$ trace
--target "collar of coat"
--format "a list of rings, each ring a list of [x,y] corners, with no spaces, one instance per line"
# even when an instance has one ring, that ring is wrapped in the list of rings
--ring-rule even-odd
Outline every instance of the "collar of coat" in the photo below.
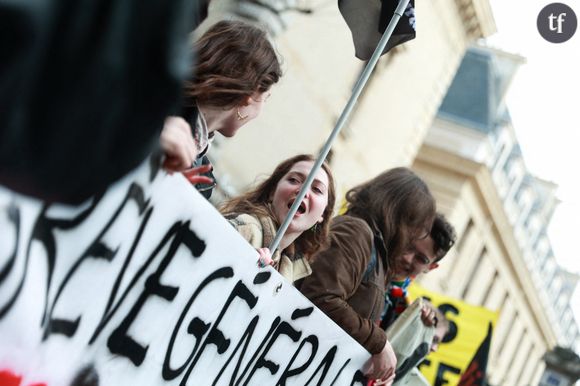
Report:
[[[270,246],[274,239],[277,231],[277,228],[273,220],[268,216],[259,216],[258,219],[262,227],[263,233],[263,245],[267,247]],[[295,249],[293,243],[284,250],[286,256],[293,257],[295,254]],[[272,254],[272,258],[278,265],[281,255],[279,247],[273,255]]]
[[[384,265],[388,272],[390,267],[389,263],[388,254],[388,248],[384,240],[383,234],[376,223],[372,220],[360,215],[355,212],[348,211],[344,214],[359,218],[365,221],[370,228],[373,234],[373,241],[378,253],[382,260]]]

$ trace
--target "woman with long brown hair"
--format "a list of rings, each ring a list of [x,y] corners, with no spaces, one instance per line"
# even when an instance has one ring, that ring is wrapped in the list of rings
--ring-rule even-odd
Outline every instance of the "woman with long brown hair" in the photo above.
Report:
[[[172,171],[182,171],[191,167],[195,160],[199,160],[198,167],[202,158],[207,152],[216,131],[227,137],[235,136],[238,129],[258,116],[270,94],[271,86],[278,82],[282,74],[278,57],[266,34],[262,29],[241,21],[225,20],[215,24],[208,29],[195,44],[197,62],[191,80],[186,84],[183,117],[169,117],[166,121],[161,137],[161,144],[167,156],[163,167]]]
[[[435,202],[426,184],[408,168],[395,168],[381,174],[371,180],[352,189],[346,194],[347,206],[346,213],[333,219],[331,226],[329,246],[316,254],[311,275],[304,280],[300,287],[302,293],[339,325],[373,355],[367,373],[369,377],[380,380],[377,384],[390,384],[394,378],[396,358],[384,332],[377,323],[382,313],[386,288],[396,270],[396,260],[414,241],[428,236],[435,216]]]
[[[314,164],[315,159],[312,155],[302,154],[290,158],[280,163],[269,177],[252,190],[223,204],[220,209],[223,214],[248,242],[258,250],[262,264],[271,263],[288,281],[293,282],[308,276],[311,272],[310,263],[314,254],[326,244],[330,222],[336,197],[333,177],[330,169],[325,162],[317,173],[311,186],[281,241],[278,249],[270,260],[270,252],[267,248],[273,240],[277,230],[283,221]]]

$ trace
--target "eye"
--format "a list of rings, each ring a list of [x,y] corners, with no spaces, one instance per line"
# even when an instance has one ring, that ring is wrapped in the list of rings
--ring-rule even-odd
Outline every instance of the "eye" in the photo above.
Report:
[[[430,261],[426,256],[422,255],[418,255],[416,256],[420,263],[426,265],[430,263]]]
[[[317,187],[312,187],[312,189],[315,193],[319,194],[323,194],[323,190],[321,188]]]
[[[290,175],[287,179],[289,182],[295,184],[300,183],[300,180],[298,178],[291,176]]]

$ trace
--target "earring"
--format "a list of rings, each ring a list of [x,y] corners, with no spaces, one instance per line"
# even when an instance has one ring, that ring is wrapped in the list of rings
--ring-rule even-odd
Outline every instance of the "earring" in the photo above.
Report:
[[[240,112],[239,108],[237,108],[237,119],[240,121],[242,121],[248,118],[249,115],[242,115]]]
[[[309,229],[314,233],[316,233],[318,231],[318,227],[319,223],[317,222]]]

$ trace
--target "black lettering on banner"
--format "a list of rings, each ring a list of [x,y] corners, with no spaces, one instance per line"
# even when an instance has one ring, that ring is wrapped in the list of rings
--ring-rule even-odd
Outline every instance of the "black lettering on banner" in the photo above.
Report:
[[[213,272],[202,281],[190,298],[183,310],[175,326],[170,339],[164,360],[162,370],[162,377],[166,380],[172,380],[179,376],[189,364],[201,344],[203,336],[209,328],[209,324],[202,321],[197,317],[192,320],[188,326],[187,332],[195,337],[195,342],[194,347],[188,359],[177,369],[173,369],[170,364],[171,356],[178,332],[191,306],[206,286],[215,280],[233,277],[234,273],[232,267],[224,267]]]
[[[148,347],[140,344],[127,335],[128,329],[137,317],[140,311],[150,296],[156,295],[170,302],[174,299],[178,291],[178,287],[164,285],[159,281],[162,275],[174,257],[179,247],[183,244],[188,248],[194,257],[199,257],[205,249],[205,242],[197,237],[195,233],[189,229],[190,222],[188,222],[174,224],[163,239],[161,244],[157,247],[151,256],[148,260],[147,264],[156,256],[164,245],[172,238],[173,239],[167,252],[156,271],[147,278],[143,291],[127,315],[116,329],[115,328],[107,340],[107,344],[111,353],[125,356],[137,366],[141,365],[145,357]],[[137,274],[142,275],[142,271]]]
[[[440,363],[438,368],[434,386],[440,386],[445,385],[449,383],[449,380],[445,378],[447,372],[450,372],[456,374],[460,374],[460,369],[459,369],[455,367],[446,365],[447,364]]]
[[[96,339],[123,302],[129,292],[142,275],[157,254],[154,252],[144,264],[140,268],[134,276],[117,302],[113,306],[113,303],[117,295],[121,282],[124,277],[126,270],[130,263],[152,214],[154,208],[149,208],[142,219],[141,224],[121,268],[120,272],[118,274],[112,289],[106,306],[102,316],[89,341],[89,344],[93,344]],[[167,240],[164,241],[158,249],[165,245]]]
[[[14,277],[20,281],[10,281],[11,297],[2,297],[0,307],[0,321],[10,310],[22,292],[27,278],[29,260],[34,265],[36,257],[33,253],[39,244],[44,248],[46,263],[46,290],[40,325],[43,343],[56,333],[69,338],[74,337],[82,323],[82,333],[91,332],[88,345],[107,339],[107,347],[112,354],[125,357],[138,367],[145,361],[150,345],[146,340],[131,336],[132,327],[144,314],[143,309],[155,295],[172,304],[181,287],[161,282],[168,267],[176,264],[179,248],[186,247],[192,258],[200,258],[207,246],[189,227],[191,223],[178,221],[173,224],[146,259],[137,259],[139,247],[155,210],[140,184],[132,183],[121,201],[113,201],[115,212],[104,214],[99,209],[103,196],[96,196],[88,207],[76,213],[73,218],[55,218],[51,206],[45,204],[35,220],[28,240],[23,240],[19,208],[14,203],[8,210],[8,218],[16,231],[13,251],[0,266],[0,287]],[[340,362],[333,368],[338,347],[333,345],[321,360],[316,358],[321,344],[316,334],[303,337],[303,332],[278,316],[271,323],[265,335],[255,334],[261,315],[254,315],[239,339],[224,334],[225,323],[238,297],[252,310],[258,303],[259,293],[255,294],[240,280],[235,284],[216,318],[204,320],[204,314],[192,315],[195,311],[194,303],[210,283],[220,280],[232,285],[235,279],[232,267],[222,267],[209,275],[194,291],[176,323],[167,347],[162,369],[162,377],[169,381],[182,376],[179,386],[196,383],[195,370],[204,355],[213,354],[213,345],[220,358],[228,358],[213,382],[226,381],[232,386],[248,385],[260,377],[260,369],[265,368],[273,375],[278,376],[276,386],[287,386],[300,376],[309,377],[306,385],[335,384],[351,360],[347,359],[336,373]],[[65,304],[81,280],[80,272],[87,273],[87,263],[93,260],[115,262],[115,270],[106,289],[107,303],[95,319],[90,331],[86,331],[87,317],[82,310],[75,314],[66,314]],[[59,238],[65,232],[74,230],[97,215],[100,222],[91,228],[94,232],[80,255],[67,256]],[[119,246],[106,241],[108,235],[128,209],[135,211],[133,204],[138,208],[138,216],[131,231],[136,232],[132,240],[126,236]],[[187,330],[186,346],[193,337],[191,354],[187,349],[182,358],[178,356],[176,346],[180,330]],[[292,320],[311,317],[314,307],[296,308],[291,316]],[[271,280],[271,272],[265,271],[256,274],[253,281],[256,287]],[[281,335],[287,336],[294,344],[295,351],[287,363],[291,350],[283,346]],[[271,359],[279,346],[285,351],[280,364]],[[351,385],[358,385],[365,380],[359,370],[353,376]],[[19,253],[19,244],[27,243],[26,253]],[[127,250],[128,242],[132,242],[125,256],[118,252]],[[209,369],[218,370],[219,365],[214,362]],[[129,303],[127,299],[131,294],[136,294]],[[87,301],[87,308],[95,304]],[[259,342],[259,347],[248,350]],[[20,269],[23,262],[22,275]]]
[[[286,368],[281,375],[275,386],[286,386],[287,379],[304,372],[312,362],[315,356],[318,349],[319,343],[318,338],[314,335],[310,335],[303,339],[298,348],[295,352],[291,359]],[[295,368],[290,369],[299,354],[303,348],[307,343],[310,344],[311,348],[310,356],[308,358],[303,364]]]
[[[264,271],[259,273],[254,277],[253,284],[262,284],[266,282],[270,279],[271,275],[271,273],[267,271]]]
[[[226,312],[229,308],[235,298],[239,298],[245,301],[249,308],[253,309],[258,301],[258,297],[254,296],[245,284],[240,280],[235,285],[220,311],[207,336],[196,355],[192,361],[182,380],[181,384],[186,384],[195,366],[201,357],[207,346],[211,344],[216,346],[218,354],[223,354],[229,347],[230,343],[230,339],[225,338],[223,332],[218,328]]]
[[[184,376],[181,384],[185,384],[189,378],[195,366],[206,348],[210,343],[216,346],[218,354],[223,354],[230,347],[230,340],[225,338],[222,331],[218,329],[218,327],[228,309],[235,298],[240,298],[244,300],[250,309],[253,309],[258,301],[258,297],[253,295],[245,284],[240,279],[236,284],[226,301],[201,347],[201,348],[191,363]]]
[[[259,316],[255,315],[251,320],[237,345],[228,359],[217,375],[211,386],[215,386],[231,362],[242,345],[243,343],[243,347],[240,353],[239,358],[230,380],[230,385],[233,386],[234,384],[239,385],[251,364],[256,358],[258,353],[262,348],[266,341],[279,323],[280,319],[279,317],[276,318],[265,338],[263,340],[252,358],[248,363],[245,370],[239,378],[236,378],[238,372],[240,368],[249,344],[252,339],[255,329],[259,320]],[[271,273],[267,271],[259,272],[254,278],[253,284],[262,284],[267,282],[271,277]]]
[[[365,386],[367,382],[365,377],[364,376],[361,372],[357,370],[353,376],[353,379],[351,383],[351,386],[358,382],[362,383]],[[348,359],[348,361],[347,359],[341,368],[340,368],[335,377],[330,385],[331,386],[335,385],[336,382],[344,369],[348,364],[351,360],[352,359]]]
[[[32,241],[37,240],[43,244],[47,254],[47,265],[48,269],[47,276],[47,283],[45,299],[45,308],[43,313],[42,326],[46,326],[48,315],[49,302],[48,298],[52,280],[52,276],[55,264],[57,248],[54,233],[53,231],[57,229],[66,230],[74,229],[84,221],[94,210],[102,198],[102,194],[93,200],[90,206],[76,217],[72,219],[52,219],[45,217],[50,205],[45,205],[38,217],[33,228],[32,234],[28,244],[26,256],[28,261],[31,251]]]
[[[14,227],[15,233],[15,237],[13,250],[4,266],[0,271],[0,286],[4,282],[13,268],[18,254],[18,246],[20,242],[20,210],[12,201],[7,210],[8,218]],[[0,307],[0,320],[4,317],[15,301],[22,287],[24,280],[24,274],[16,290],[16,291],[10,299],[4,306]],[[24,269],[26,268],[26,264]]]
[[[47,254],[47,288],[45,298],[45,308],[41,325],[44,324],[48,300],[48,292],[52,279],[56,256],[56,244],[53,232],[53,229],[60,229],[65,230],[73,228],[85,220],[95,207],[100,200],[100,196],[94,199],[90,207],[85,210],[73,219],[64,219],[58,220],[46,218],[46,215],[49,205],[44,205],[35,222],[27,248],[27,252],[24,256],[24,265],[21,278],[17,287],[13,295],[10,299],[0,310],[0,318],[4,317],[14,304],[18,297],[24,285],[29,264],[32,241],[37,240],[43,244]],[[17,234],[19,239],[19,228],[20,218],[18,209],[12,204],[9,210],[9,219],[17,226]],[[15,260],[9,259],[7,266],[3,269],[2,273],[7,275],[12,268]],[[15,245],[15,253],[14,258],[16,257],[19,240]]]
[[[313,360],[318,349],[319,343],[318,339],[315,335],[310,335],[303,340],[294,354],[278,381],[276,385],[285,386],[287,379],[297,375],[305,371]],[[311,352],[309,357],[305,363],[298,367],[293,369],[290,369],[302,349],[307,342],[311,345]],[[313,311],[313,307],[309,307],[302,309],[297,309],[292,313],[291,318],[293,320],[309,316]]]
[[[451,318],[447,317],[447,314],[450,313],[457,315],[459,315],[459,310],[454,306],[448,303],[444,303],[439,305],[438,307],[443,314],[445,315],[449,322],[449,330],[442,340],[442,343],[446,343],[450,342],[456,338],[458,329],[456,324]]]
[[[296,330],[287,322],[283,321],[276,329],[272,337],[254,365],[243,386],[247,386],[251,379],[257,370],[261,368],[267,368],[272,375],[276,374],[280,366],[272,361],[266,358],[268,353],[274,344],[281,335],[286,335],[294,342],[298,342],[302,334],[302,333]]]
[[[322,373],[318,379],[318,383],[315,385],[320,386],[325,379],[328,372],[334,360],[335,355],[337,351],[337,345],[331,347],[324,357],[315,371],[312,375],[308,380],[305,385],[306,386],[310,385],[310,383],[319,372],[322,368]]]
[[[96,197],[91,206],[75,218],[71,220],[49,220],[45,215],[49,205],[45,205],[41,211],[36,221],[32,231],[31,237],[28,243],[27,251],[24,257],[25,260],[21,278],[17,287],[13,295],[10,299],[0,310],[0,318],[4,317],[14,304],[20,293],[24,285],[28,268],[28,264],[30,259],[30,253],[32,241],[37,239],[43,243],[47,252],[47,288],[45,302],[45,312],[48,299],[48,289],[50,285],[54,268],[56,251],[54,236],[51,232],[53,228],[68,229],[76,226],[85,219],[94,208],[99,199]],[[20,218],[18,209],[12,204],[9,210],[9,218],[17,227],[17,239],[19,239],[19,228]],[[14,259],[9,259],[7,266],[3,269],[2,274],[8,274],[14,263]],[[16,258],[19,240],[17,240],[13,257]],[[44,324],[44,316],[42,322]]]
[[[242,380],[250,369],[252,365],[255,361],[264,346],[269,340],[276,330],[281,323],[281,317],[276,317],[272,322],[269,330],[252,357],[246,366],[243,372],[238,380],[235,384],[237,386],[241,383]]]
[[[312,307],[306,307],[308,308],[301,309],[297,309],[292,313],[291,318],[293,320],[300,319],[298,318],[306,317],[312,314],[314,308]]]
[[[360,384],[364,386],[367,384],[367,379],[362,373],[360,370],[357,370],[353,376],[352,382],[351,382],[350,386],[353,386],[357,384]],[[331,385],[331,386],[335,384],[337,377],[338,379],[338,374],[337,376]],[[342,370],[350,360],[350,358],[343,366]]]
[[[428,359],[426,358],[417,366],[420,370],[422,366],[426,367],[430,367],[431,365],[431,361]]]
[[[99,386],[99,375],[93,363],[86,365],[79,370],[77,372],[70,384],[72,386]]]
[[[74,320],[69,320],[53,316],[55,308],[65,288],[79,268],[83,263],[89,259],[101,259],[109,262],[113,260],[118,250],[111,249],[102,242],[102,238],[114,223],[122,211],[131,200],[137,204],[140,214],[145,210],[149,201],[144,199],[143,189],[138,185],[133,182],[130,186],[123,200],[111,218],[84,252],[71,267],[58,287],[57,291],[51,305],[49,306],[48,296],[50,284],[56,253],[56,249],[52,223],[57,224],[53,228],[66,229],[71,229],[73,226],[70,222],[63,223],[58,221],[50,220],[46,223],[35,228],[42,234],[41,239],[46,246],[49,262],[49,287],[47,287],[47,295],[45,305],[45,310],[42,323],[44,328],[43,335],[43,340],[45,340],[52,334],[61,334],[71,338],[74,335],[81,321],[81,315]],[[94,201],[89,209],[84,212],[73,221],[75,227],[87,218],[90,213],[92,213],[101,198]]]
[[[248,325],[248,326],[242,335],[241,339],[224,365],[217,375],[211,386],[215,386],[238,351],[243,343],[243,347],[240,353],[238,361],[232,375],[230,379],[230,386],[234,385],[235,380],[236,382],[236,377],[241,365],[249,344],[253,336],[256,327],[259,320],[259,316],[255,315],[252,319]],[[240,383],[242,379],[244,374],[237,379],[236,386]],[[274,331],[272,327],[271,332]],[[258,350],[261,349],[262,345]]]

